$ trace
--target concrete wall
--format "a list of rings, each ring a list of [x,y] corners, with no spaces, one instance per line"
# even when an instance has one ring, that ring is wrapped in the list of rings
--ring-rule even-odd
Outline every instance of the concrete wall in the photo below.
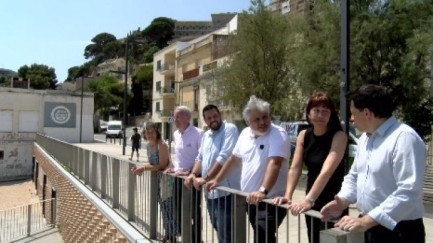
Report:
[[[0,88],[0,181],[7,181],[26,178],[32,176],[32,147],[35,140],[36,133],[44,133],[50,136],[64,141],[73,143],[80,142],[81,122],[81,93],[53,90],[36,90]],[[83,97],[82,135],[81,142],[93,142],[93,113],[94,107],[93,94],[85,93]],[[49,114],[45,114],[49,107],[47,104],[54,105],[54,109],[50,110]],[[65,107],[67,108],[56,114],[57,107]],[[50,125],[48,119],[53,121]],[[73,107],[75,109],[70,109],[66,107]],[[56,121],[61,121],[57,125]]]

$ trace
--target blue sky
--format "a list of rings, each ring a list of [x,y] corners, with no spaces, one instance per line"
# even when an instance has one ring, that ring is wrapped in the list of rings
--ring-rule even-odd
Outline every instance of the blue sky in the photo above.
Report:
[[[250,5],[250,0],[125,0],[119,1],[99,0],[1,0],[0,5],[0,68],[5,68],[17,71],[19,67],[35,63],[42,64],[55,68],[59,82],[66,80],[68,68],[76,65],[80,65],[86,61],[83,56],[84,48],[94,36],[102,32],[108,32],[119,38],[123,37],[131,30],[147,27],[154,18],[163,16],[179,20],[198,20],[211,21],[210,13],[233,12],[239,12],[247,9]]]

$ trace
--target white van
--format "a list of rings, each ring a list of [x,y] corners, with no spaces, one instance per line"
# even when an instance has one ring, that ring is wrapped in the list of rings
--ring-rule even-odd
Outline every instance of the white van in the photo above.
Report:
[[[309,125],[307,121],[296,121],[292,122],[281,122],[279,126],[280,126],[285,129],[288,134],[291,144],[291,153],[293,154],[295,150],[297,137],[299,133],[303,130],[308,129]],[[358,137],[355,128],[352,124],[350,124],[349,129],[349,140],[348,138],[349,144],[349,157],[354,157],[356,153],[356,150],[358,142]]]
[[[113,121],[108,121],[107,126],[106,134],[106,138],[122,138],[123,136],[122,125],[122,121],[121,121],[111,120]]]

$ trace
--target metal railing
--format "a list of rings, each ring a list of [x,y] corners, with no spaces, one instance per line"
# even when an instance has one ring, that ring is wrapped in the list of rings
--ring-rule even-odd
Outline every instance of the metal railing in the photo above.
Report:
[[[37,135],[37,142],[44,150],[49,151],[59,164],[70,168],[70,173],[84,184],[111,207],[117,211],[121,217],[128,221],[143,233],[148,239],[160,239],[174,237],[181,242],[218,242],[218,232],[223,227],[224,236],[229,229],[231,242],[306,242],[309,234],[306,229],[304,215],[293,217],[287,213],[287,205],[276,206],[271,204],[271,200],[267,199],[260,203],[260,210],[252,206],[246,202],[246,193],[226,187],[218,187],[217,192],[232,196],[220,200],[208,200],[208,193],[203,190],[191,190],[184,186],[184,177],[175,177],[158,172],[151,172],[147,171],[139,177],[131,173],[132,167],[140,163],[125,161],[73,145],[67,146],[63,142],[40,135]],[[310,210],[304,214],[311,216],[311,220],[320,217],[320,212]],[[218,226],[214,217],[221,217],[225,213],[226,219]],[[267,226],[263,229],[253,222],[263,219]],[[210,214],[218,207],[218,213]],[[230,212],[226,212],[230,206]],[[273,224],[271,218],[275,218]]]
[[[33,234],[49,228],[55,228],[55,218],[56,200],[53,198],[34,203],[2,210],[0,210],[0,242],[7,242],[16,239],[29,236]],[[43,210],[46,208],[50,208],[49,215],[46,215],[48,210]]]

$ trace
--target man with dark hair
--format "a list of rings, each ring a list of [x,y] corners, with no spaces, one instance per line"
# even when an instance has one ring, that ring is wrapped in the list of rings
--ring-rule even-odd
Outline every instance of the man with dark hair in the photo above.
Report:
[[[135,161],[139,162],[139,150],[141,146],[141,136],[138,132],[138,130],[135,126],[135,128],[133,128],[133,134],[130,139],[132,143],[132,150],[130,160],[132,160],[134,155],[134,151],[136,152],[137,160]]]
[[[193,168],[190,174],[185,181],[185,186],[191,188],[192,184],[198,191],[208,181],[216,176],[219,172],[227,159],[232,152],[238,138],[239,134],[237,127],[233,124],[222,121],[220,112],[216,106],[211,104],[203,107],[203,117],[205,122],[210,129],[204,133],[199,151]],[[218,243],[231,243],[232,242],[232,197],[229,193],[215,189],[209,192],[205,192],[208,212],[214,229],[217,231]],[[220,182],[220,185],[240,190],[240,165],[235,172]]]
[[[365,232],[365,241],[371,243],[392,242],[397,243],[404,242],[421,243],[425,242],[425,231],[423,221],[424,210],[423,201],[423,181],[427,152],[424,142],[412,128],[398,121],[392,114],[395,106],[390,95],[383,87],[369,84],[361,87],[346,96],[352,101],[350,108],[355,125],[359,130],[364,131],[359,140],[355,159],[350,171],[346,176],[339,193],[335,196],[335,200],[324,206],[321,211],[323,220],[327,221],[340,216],[342,211],[355,202],[360,213],[359,217],[344,216],[335,226],[343,230],[353,232]]]

